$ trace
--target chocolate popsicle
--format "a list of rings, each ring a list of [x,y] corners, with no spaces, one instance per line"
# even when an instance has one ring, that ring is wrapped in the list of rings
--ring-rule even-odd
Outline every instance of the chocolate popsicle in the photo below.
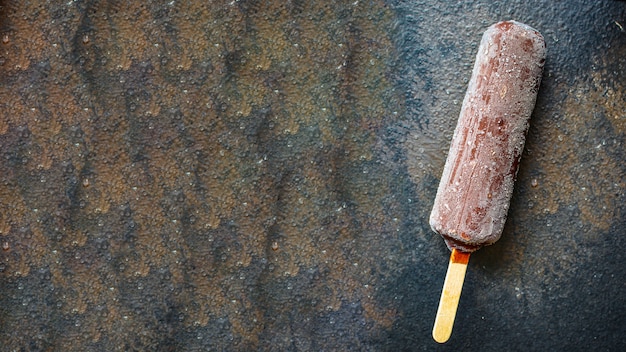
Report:
[[[430,218],[430,224],[433,230],[442,236],[452,253],[433,334],[437,342],[445,342],[450,336],[469,254],[483,246],[492,244],[500,238],[506,218],[530,117],[534,107],[540,83],[546,51],[544,39],[538,31],[524,24],[513,21],[504,21],[493,25],[486,30],[479,47],[474,67],[451,144]]]

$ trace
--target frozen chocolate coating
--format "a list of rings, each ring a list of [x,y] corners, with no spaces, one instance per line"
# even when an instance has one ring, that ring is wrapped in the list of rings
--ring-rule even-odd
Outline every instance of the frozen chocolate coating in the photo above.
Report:
[[[489,27],[482,37],[471,78],[462,106],[460,115],[440,182],[430,219],[432,229],[443,236],[448,247],[470,252],[477,250],[482,246],[492,244],[500,238],[505,222],[521,155],[523,150],[530,117],[534,107],[541,78],[546,51],[544,39],[538,31],[524,24],[513,21],[503,21]]]

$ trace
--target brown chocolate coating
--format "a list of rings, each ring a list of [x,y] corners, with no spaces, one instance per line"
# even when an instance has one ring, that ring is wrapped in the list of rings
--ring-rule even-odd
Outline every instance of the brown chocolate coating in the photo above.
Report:
[[[461,110],[430,218],[431,228],[443,236],[448,247],[470,252],[477,250],[482,246],[492,244],[500,238],[506,218],[530,117],[534,107],[541,78],[546,53],[544,40],[540,33],[527,25],[512,20],[491,25],[484,34],[477,55],[472,75]]]

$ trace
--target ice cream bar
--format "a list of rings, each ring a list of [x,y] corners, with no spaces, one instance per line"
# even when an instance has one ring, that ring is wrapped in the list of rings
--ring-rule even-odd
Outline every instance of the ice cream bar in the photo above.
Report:
[[[524,24],[513,21],[504,21],[491,26],[485,32],[479,47],[472,75],[462,106],[430,218],[430,224],[433,230],[443,236],[448,247],[465,252],[473,252],[482,246],[492,244],[500,238],[506,218],[530,117],[534,107],[541,78],[546,51],[544,39],[538,31]]]
[[[490,26],[482,37],[469,85],[463,103],[430,218],[430,226],[441,235],[452,252],[433,329],[433,338],[442,344],[450,338],[470,253],[499,239],[503,229],[531,114],[534,108],[546,53],[544,40],[540,33],[527,25],[513,21],[506,21]]]

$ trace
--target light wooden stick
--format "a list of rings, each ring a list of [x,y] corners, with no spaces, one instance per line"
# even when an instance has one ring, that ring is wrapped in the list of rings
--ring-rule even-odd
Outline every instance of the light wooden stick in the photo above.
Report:
[[[461,293],[465,276],[467,266],[469,261],[470,253],[463,252],[453,249],[450,257],[449,264],[443,287],[438,309],[435,320],[432,334],[435,341],[439,343],[445,343],[451,335],[452,330]]]

